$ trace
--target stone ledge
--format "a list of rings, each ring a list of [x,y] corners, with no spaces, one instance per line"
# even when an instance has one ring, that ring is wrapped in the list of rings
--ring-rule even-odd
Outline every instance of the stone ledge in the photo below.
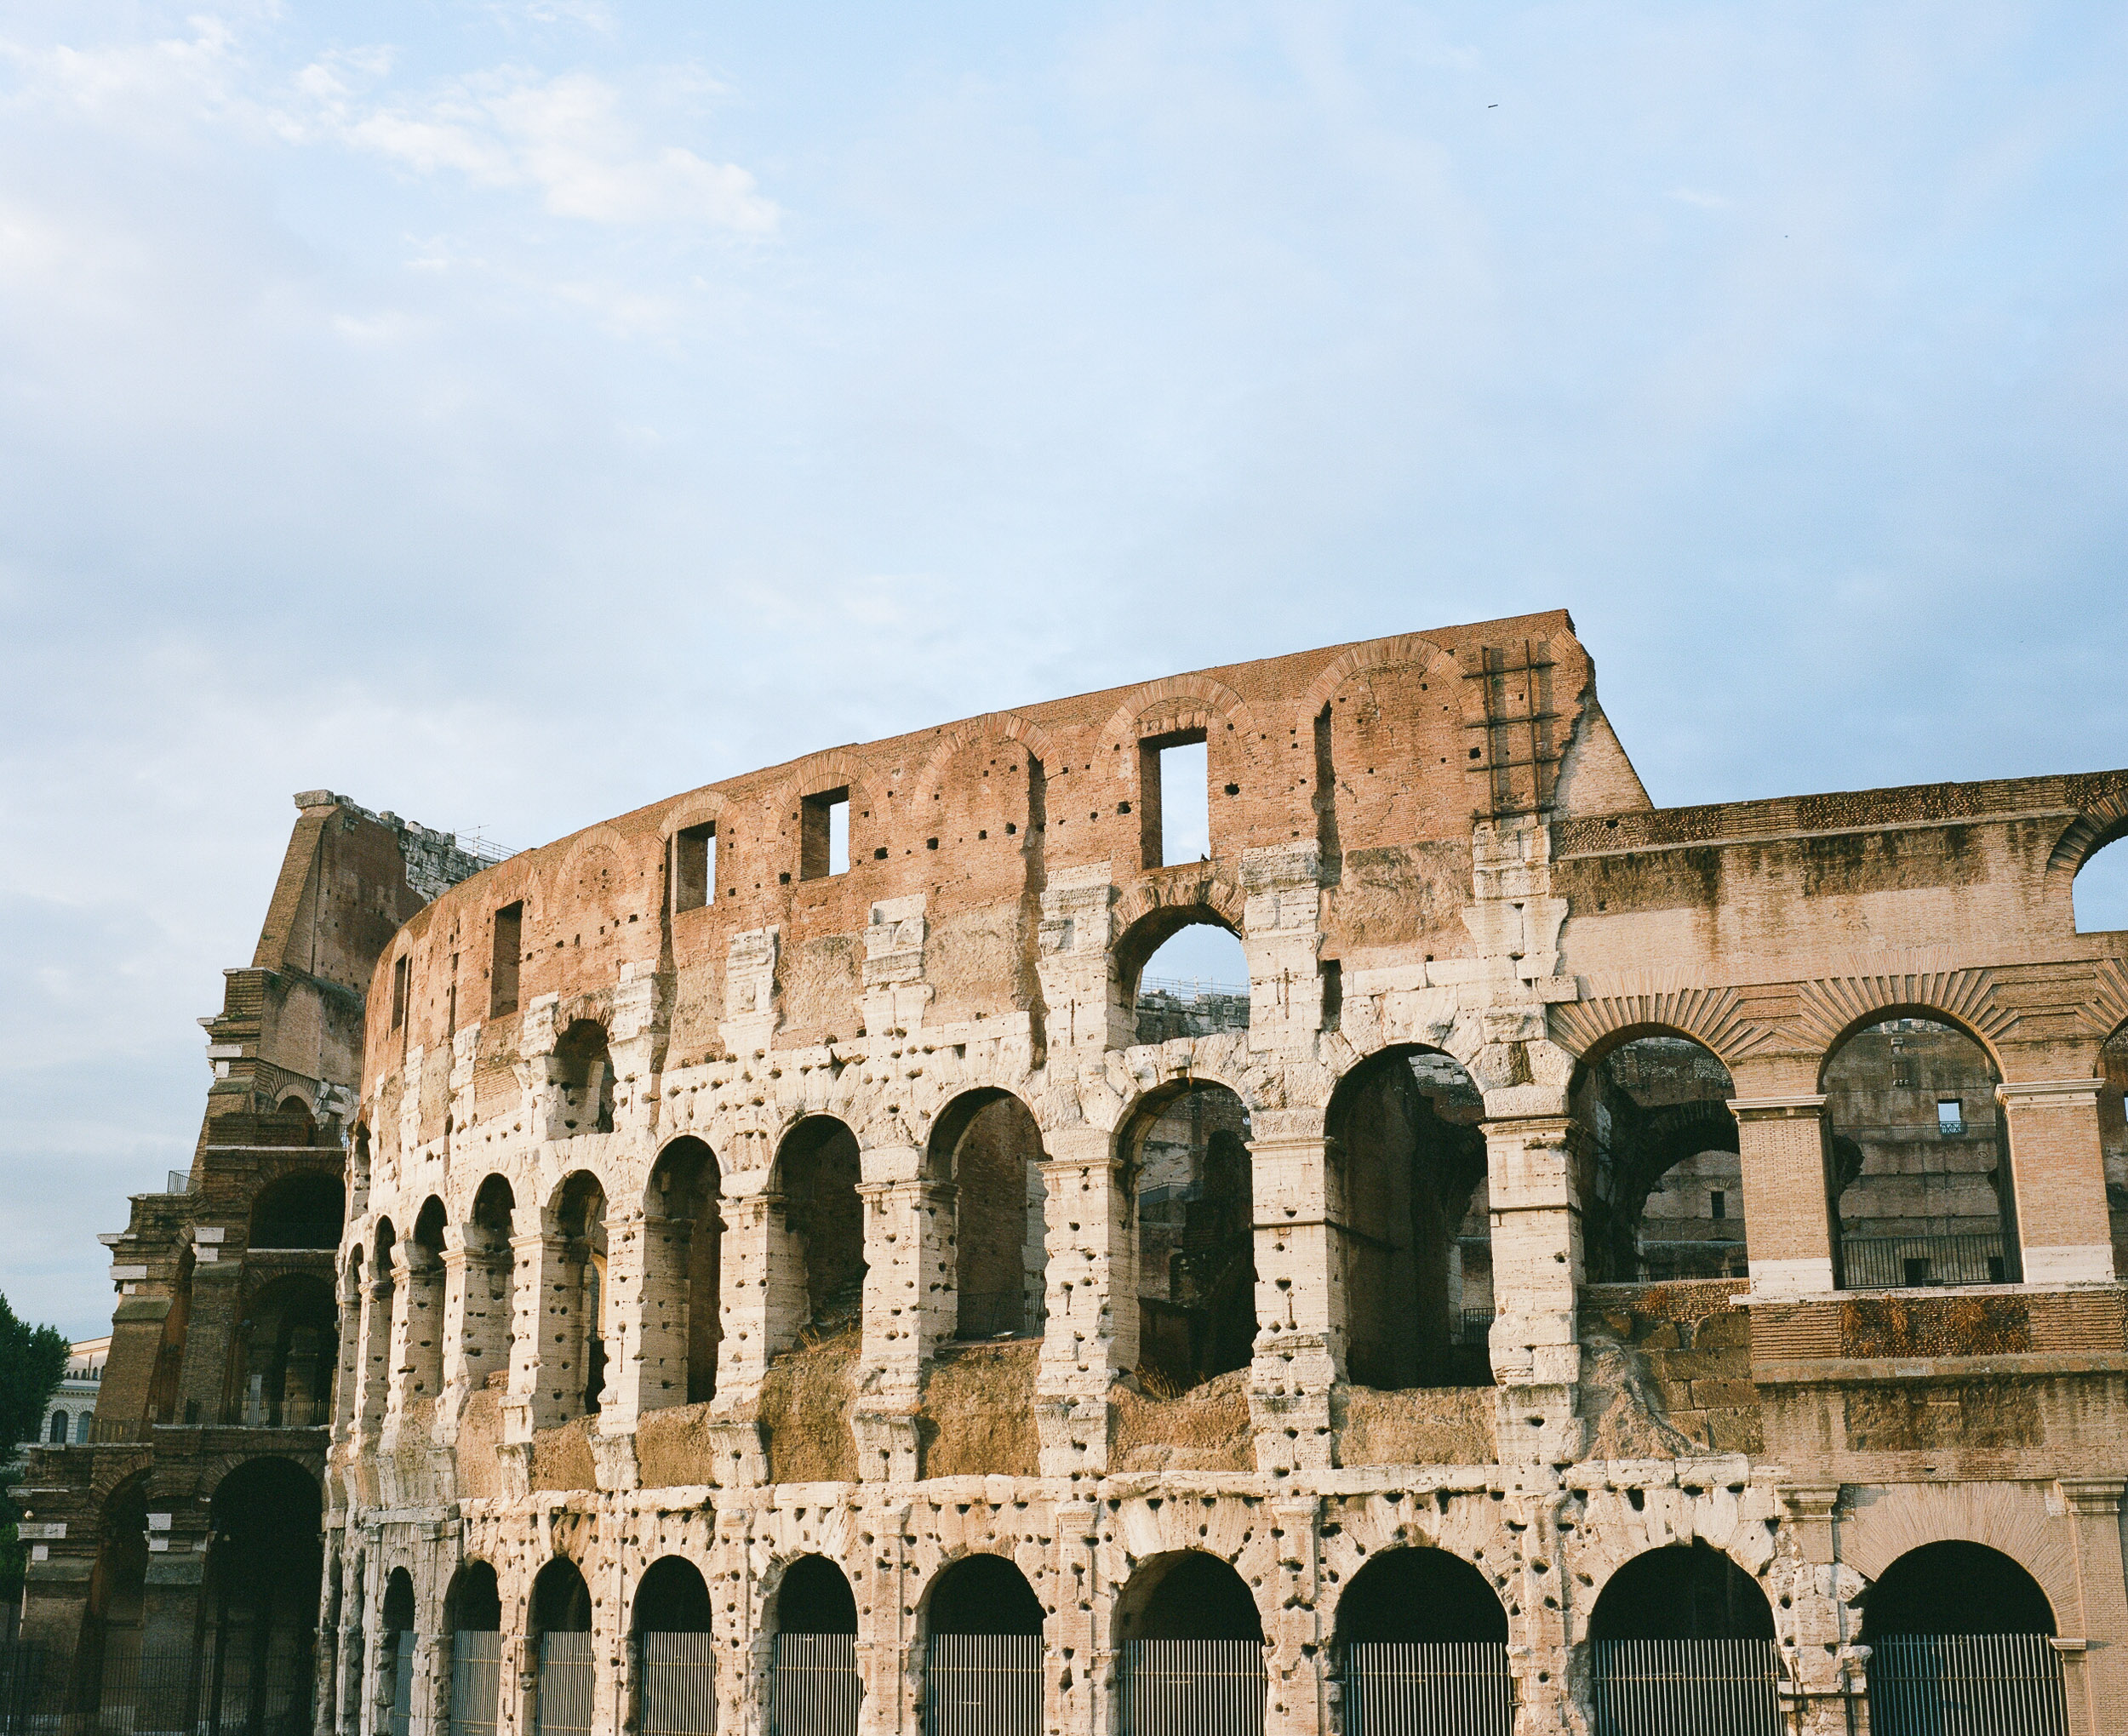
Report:
[[[2038,1378],[2064,1375],[2128,1373],[2128,1351],[2031,1353],[1923,1358],[1839,1358],[1752,1364],[1752,1380],[1757,1386],[1875,1385],[1993,1378]]]

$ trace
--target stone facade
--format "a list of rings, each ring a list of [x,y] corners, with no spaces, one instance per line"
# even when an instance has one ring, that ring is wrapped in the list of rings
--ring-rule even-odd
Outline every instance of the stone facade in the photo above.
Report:
[[[1656,809],[1597,703],[1592,664],[1561,612],[1311,652],[979,717],[740,777],[611,819],[443,891],[383,949],[371,986],[340,1288],[343,1311],[326,1521],[322,1733],[441,1736],[456,1634],[499,1633],[501,1731],[533,1736],[541,1635],[586,1631],[593,1730],[644,1728],[638,1630],[653,1590],[685,1579],[714,1655],[716,1728],[764,1733],[780,1634],[823,1579],[846,1586],[866,1733],[921,1728],[925,1638],[957,1562],[1001,1557],[1040,1605],[1047,1729],[1118,1730],[1122,1647],[1153,1630],[1162,1585],[1223,1573],[1261,1630],[1271,1733],[1338,1729],[1360,1573],[1410,1545],[1453,1556],[1498,1608],[1522,1732],[1588,1727],[1593,1621],[1649,1551],[1697,1544],[1733,1566],[1769,1613],[1793,1730],[1857,1728],[1870,1589],[1919,1546],[1964,1539],[2019,1563],[2051,1605],[2074,1730],[2128,1727],[2121,1507],[2128,1325],[2114,1260],[2126,1191],[2115,1036],[2128,1019],[2128,935],[2075,934],[2069,884],[2085,857],[2128,827],[2128,772]],[[1901,1019],[1981,1050],[1992,1160],[1902,1159],[1900,1139],[1840,1133],[1850,1039]],[[1249,959],[1248,1017],[1140,1042],[1137,979],[1158,944],[1196,920],[1238,934]],[[1857,1289],[1849,1248],[1972,1222],[1991,1199],[2003,1280]],[[1210,858],[1163,864],[1158,751],[1197,739],[1208,749]],[[1942,1174],[1873,1216],[1849,1199],[1858,1177]]]

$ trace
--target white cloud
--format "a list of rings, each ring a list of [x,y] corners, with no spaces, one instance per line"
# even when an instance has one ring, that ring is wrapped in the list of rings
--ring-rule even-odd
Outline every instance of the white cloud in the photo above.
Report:
[[[1729,208],[1731,202],[1725,196],[1680,186],[1671,190],[1668,196],[1672,200],[1703,209],[1718,210]]]

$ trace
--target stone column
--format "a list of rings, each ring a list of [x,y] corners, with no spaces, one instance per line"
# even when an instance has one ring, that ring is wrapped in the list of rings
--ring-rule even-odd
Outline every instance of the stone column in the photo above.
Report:
[[[620,1311],[614,1399],[606,1407],[609,1427],[624,1416],[630,1428],[643,1413],[688,1402],[690,1298],[687,1281],[688,1229],[684,1222],[645,1213],[625,1226],[624,1239],[634,1251],[626,1292],[615,1279],[615,1300],[626,1293],[639,1299],[638,1305]],[[609,1229],[609,1272],[614,1265]]]
[[[417,1630],[408,1636],[413,1648],[409,1736],[446,1736],[449,1644],[448,1636]]]
[[[1113,1670],[1108,1624],[1112,1600],[1100,1584],[1099,1509],[1091,1503],[1074,1500],[1061,1503],[1054,1511],[1055,1611],[1044,1623],[1044,1730],[1085,1736],[1113,1728],[1113,1695],[1107,1684]]]
[[[1996,1087],[1996,1098],[2006,1119],[2023,1282],[2036,1283],[2112,1282],[2114,1276],[2097,1106],[2102,1081],[2085,1079],[2051,1082],[2008,1082]]]
[[[852,1419],[862,1479],[912,1481],[918,1473],[916,1413],[920,1406],[923,1369],[938,1340],[950,1337],[955,1325],[954,1188],[918,1175],[923,1153],[915,1147],[869,1149],[860,1155],[867,1265],[862,1306],[858,1402]]]
[[[717,1728],[735,1736],[767,1736],[769,1684],[766,1677],[764,1638],[759,1630],[759,1582],[752,1557],[751,1508],[718,1506],[706,1575],[713,1602],[721,1602],[727,1611],[722,1622],[712,1624],[717,1653],[714,1684],[718,1708]]]
[[[1804,1558],[1788,1582],[1788,1596],[1780,1598],[1778,1583],[1766,1588],[1777,1604],[1776,1634],[1783,1647],[1789,1678],[1787,1687],[1798,1736],[1849,1736],[1851,1720],[1867,1721],[1866,1652],[1855,1649],[1861,1624],[1847,1606],[1861,1585],[1852,1569],[1839,1566],[1837,1531],[1841,1486],[1831,1483],[1784,1486],[1778,1492]]]
[[[2122,1478],[2064,1479],[2057,1486],[2069,1527],[2080,1596],[2078,1632],[2068,1633],[2069,1612],[2057,1612],[2062,1641],[2082,1640],[2083,1646],[2056,1645],[2062,1653],[2072,1736],[2092,1736],[2128,1728],[2128,1654],[2122,1642],[2128,1634],[2128,1579],[2125,1579],[2121,1526]]]
[[[529,1446],[533,1431],[563,1420],[553,1396],[558,1373],[551,1352],[558,1336],[565,1351],[575,1321],[563,1279],[566,1237],[543,1231],[511,1238],[516,1267],[510,1379],[502,1405],[506,1444]],[[558,1285],[564,1293],[558,1299],[549,1293]]]
[[[785,1225],[783,1199],[780,1194],[761,1191],[738,1193],[725,1199],[722,1285],[722,1327],[718,1385],[718,1409],[750,1409],[757,1400],[769,1358],[790,1345],[809,1311],[804,1266]],[[742,1186],[762,1177],[758,1172],[733,1179],[731,1185]]]
[[[1254,1119],[1251,1156],[1256,1331],[1249,1400],[1259,1470],[1277,1474],[1330,1469],[1336,1457],[1330,1389],[1345,1376],[1346,1334],[1342,1265],[1333,1224],[1343,1216],[1327,1157],[1321,1111],[1260,1111]]]
[[[389,1408],[394,1315],[394,1284],[390,1275],[374,1276],[365,1287],[360,1322],[357,1371],[356,1439],[358,1451],[373,1450]]]
[[[1487,1144],[1495,1297],[1501,1310],[1490,1331],[1491,1357],[1501,1394],[1500,1457],[1551,1465],[1578,1457],[1587,1430],[1576,1414],[1580,1355],[1576,1326],[1576,1292],[1583,1272],[1578,1190],[1587,1169],[1587,1132],[1569,1116],[1556,1114],[1488,1120],[1482,1124]]]
[[[1568,1671],[1560,1666],[1570,1656],[1567,1609],[1578,1588],[1572,1585],[1559,1526],[1565,1493],[1555,1488],[1531,1488],[1509,1495],[1510,1513],[1520,1522],[1513,1572],[1519,1579],[1519,1614],[1510,1625],[1509,1668],[1514,1678],[1517,1736],[1546,1736],[1570,1728]]]
[[[1114,1157],[1113,1135],[1105,1129],[1082,1125],[1044,1130],[1046,1242],[1046,1319],[1038,1374],[1037,1412],[1044,1476],[1098,1476],[1107,1470],[1107,1390],[1117,1378],[1136,1368],[1139,1351],[1135,1205],[1125,1192],[1124,1168]]]
[[[1756,1299],[1779,1299],[1830,1292],[1834,1287],[1834,1230],[1826,1157],[1822,1094],[1733,1098],[1728,1105],[1737,1121],[1752,1296]]]
[[[1270,1512],[1279,1536],[1276,1594],[1264,1625],[1266,1637],[1265,1660],[1269,1679],[1264,1736],[1320,1736],[1328,1727],[1330,1655],[1321,1613],[1318,1533],[1321,1504],[1317,1497],[1273,1500]]]
[[[603,1434],[633,1433],[640,1413],[686,1400],[684,1332],[677,1362],[659,1362],[663,1373],[654,1372],[645,1353],[649,1337],[659,1329],[649,1317],[649,1219],[641,1210],[609,1204],[607,1218],[607,1368],[598,1427]],[[669,1382],[678,1375],[678,1399],[671,1399]]]

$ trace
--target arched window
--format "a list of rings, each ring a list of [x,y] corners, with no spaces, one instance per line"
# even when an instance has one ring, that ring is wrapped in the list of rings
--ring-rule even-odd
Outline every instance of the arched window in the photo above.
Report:
[[[495,1736],[500,1699],[501,1665],[501,1599],[495,1569],[486,1562],[471,1561],[462,1565],[453,1577],[444,1603],[444,1626],[451,1639],[448,1736]]]
[[[719,1212],[719,1171],[714,1155],[702,1140],[685,1135],[664,1148],[653,1171],[649,1193],[642,1339],[646,1375],[646,1402],[704,1403],[713,1396],[722,1331],[719,1306],[722,1220]]]
[[[560,1274],[552,1305],[556,1328],[552,1342],[542,1342],[541,1378],[555,1421],[597,1411],[605,1390],[605,1338],[608,1293],[606,1200],[600,1182],[588,1173],[578,1172],[565,1181],[556,1199],[555,1224],[563,1239]]]
[[[1118,949],[1118,968],[1138,951],[1144,952],[1130,983],[1136,1041],[1143,1044],[1250,1028],[1250,979],[1245,953],[1239,938],[1221,920],[1201,907],[1187,907],[1178,911],[1160,911],[1142,920]]]
[[[1970,1035],[1944,1022],[1921,1016],[1896,1016],[1856,1031],[1832,1052],[1823,1069],[1824,1105],[1839,1236],[1839,1282],[1846,1289],[2015,1282],[2020,1276],[2009,1136],[1994,1094],[2000,1076],[1987,1051]]]
[[[1604,1586],[1590,1618],[1591,1678],[1597,1726],[1614,1736],[1666,1736],[1704,1727],[1703,1708],[1719,1705],[1736,1717],[1736,1729],[1779,1729],[1777,1657],[1771,1608],[1758,1583],[1722,1552],[1698,1542],[1651,1550],[1623,1564]]]
[[[338,1360],[337,1311],[329,1287],[321,1277],[298,1272],[271,1280],[248,1299],[239,1327],[236,1420],[249,1427],[322,1427],[330,1422],[331,1381]]]
[[[844,1122],[828,1116],[811,1116],[798,1122],[782,1139],[776,1166],[776,1188],[781,1197],[787,1256],[804,1269],[807,1316],[795,1324],[826,1334],[854,1323],[861,1314],[866,1271],[863,1210],[857,1188],[861,1177],[859,1148],[855,1135]]]
[[[594,1662],[590,1597],[580,1569],[569,1558],[558,1556],[546,1563],[535,1581],[531,1602],[532,1628],[536,1647],[535,1736],[588,1736],[592,1722]]]
[[[50,1417],[47,1434],[48,1442],[51,1444],[65,1444],[67,1438],[68,1421],[67,1413],[63,1410],[55,1410]]]
[[[1341,1259],[1345,1275],[1350,1378],[1358,1384],[1381,1388],[1493,1385],[1487,1335],[1494,1314],[1483,1097],[1466,1071],[1444,1053],[1406,1047],[1371,1056],[1341,1081],[1327,1110],[1326,1133],[1344,1184]]]
[[[146,1573],[148,1562],[146,1511],[147,1471],[142,1470],[118,1482],[106,1498],[98,1518],[96,1556],[89,1583],[83,1634],[84,1664],[100,1680],[133,1666],[134,1660],[140,1658],[144,1633]]]
[[[930,1138],[928,1159],[931,1174],[956,1185],[957,1337],[987,1339],[1039,1332],[1044,1316],[1045,1249],[1041,1136],[1032,1114],[1019,1099],[1003,1090],[986,1089],[957,1097],[938,1116]]]
[[[385,1672],[391,1695],[386,1726],[389,1736],[407,1736],[410,1727],[413,1693],[413,1667],[415,1648],[415,1605],[411,1578],[405,1568],[394,1568],[387,1579],[381,1613],[381,1643],[386,1651]]]
[[[443,1280],[446,1214],[441,1199],[431,1195],[419,1213],[406,1249],[407,1278],[405,1362],[401,1375],[405,1404],[432,1402],[442,1388]]]
[[[312,1693],[318,1590],[323,1569],[320,1488],[312,1474],[291,1460],[273,1458],[251,1460],[229,1473],[213,1492],[203,1601],[208,1625],[197,1647],[204,1667],[204,1704],[227,1708],[247,1707],[255,1727],[270,1731],[307,1724]]]
[[[651,1563],[634,1594],[632,1625],[639,1668],[640,1728],[644,1736],[710,1736],[714,1720],[714,1676],[709,1590],[698,1568],[684,1557],[667,1555]]]
[[[1941,1736],[1941,1733],[1975,1728],[2056,1733],[2068,1728],[2061,1659],[2048,1641],[2058,1632],[2052,1604],[2033,1576],[2007,1555],[1973,1541],[1947,1539],[1922,1545],[1894,1560],[1864,1595],[1862,1637],[1872,1649],[1868,1666],[1871,1729],[1875,1736]],[[1968,1722],[1978,1710],[1988,1722]]]
[[[1572,1089],[1576,1116],[1596,1135],[1594,1196],[1583,1202],[1585,1254],[1590,1282],[1629,1283],[1743,1276],[1748,1271],[1738,1128],[1726,1102],[1736,1094],[1731,1076],[1720,1059],[1702,1044],[1679,1035],[1652,1035],[1628,1041],[1576,1072]]]
[[[467,1384],[473,1389],[507,1387],[513,1338],[516,1257],[513,1243],[515,1201],[509,1182],[501,1175],[490,1175],[483,1180],[475,1195],[466,1236],[468,1256],[462,1353]]]
[[[804,1556],[788,1564],[775,1599],[775,1645],[770,1689],[772,1727],[803,1729],[810,1736],[855,1736],[863,1691],[855,1661],[856,1608],[849,1582],[838,1566],[821,1556]]]
[[[1192,1082],[1150,1098],[1126,1125],[1121,1147],[1132,1175],[1137,1208],[1141,1379],[1158,1396],[1171,1395],[1249,1365],[1256,1333],[1253,1208],[1247,1111],[1234,1092],[1214,1082]]]
[[[1187,1550],[1153,1557],[1141,1564],[1118,1598],[1116,1621],[1122,1656],[1123,1736],[1169,1736],[1178,1731],[1261,1731],[1267,1692],[1261,1617],[1248,1587],[1231,1565],[1210,1554]]]
[[[998,1731],[1004,1736],[1038,1736],[1043,1727],[1043,1607],[1015,1563],[1001,1556],[978,1553],[947,1566],[931,1589],[925,1605],[925,1699],[931,1729],[944,1732]]]
[[[260,1191],[253,1203],[249,1236],[249,1247],[260,1249],[305,1248],[336,1248],[344,1227],[345,1189],[339,1176],[311,1169],[283,1176]]]
[[[2074,878],[2073,890],[2075,930],[2079,934],[2114,933],[2128,929],[2128,837],[2118,837],[2086,855]]]
[[[614,1091],[613,1070],[605,1027],[592,1019],[573,1021],[558,1042],[553,1057],[553,1078],[561,1089],[563,1127],[566,1134],[606,1133],[613,1130]]]
[[[1344,1589],[1337,1605],[1335,1656],[1343,1677],[1352,1722],[1358,1731],[1508,1730],[1513,1722],[1513,1692],[1507,1656],[1507,1614],[1492,1585],[1475,1566],[1440,1549],[1402,1546],[1376,1554]]]

